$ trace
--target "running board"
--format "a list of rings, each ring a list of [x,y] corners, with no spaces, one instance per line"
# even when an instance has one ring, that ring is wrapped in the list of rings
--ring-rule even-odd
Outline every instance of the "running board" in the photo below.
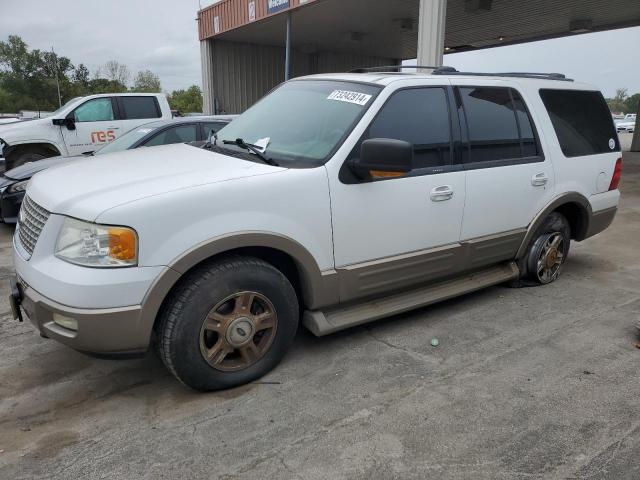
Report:
[[[461,295],[518,278],[520,273],[515,262],[508,262],[478,272],[428,286],[418,289],[368,301],[363,303],[321,311],[305,311],[303,317],[303,323],[315,336],[324,336],[348,328],[422,307]]]

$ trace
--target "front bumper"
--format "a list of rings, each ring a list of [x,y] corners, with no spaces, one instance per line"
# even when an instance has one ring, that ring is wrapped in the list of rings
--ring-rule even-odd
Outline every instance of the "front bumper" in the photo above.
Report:
[[[19,279],[16,281],[18,288],[12,291],[12,305],[16,304],[20,313],[20,307],[26,316],[42,334],[79,351],[90,353],[105,354],[133,354],[146,352],[150,339],[149,330],[141,325],[142,319],[142,309],[139,305],[126,307],[98,309],[75,308],[62,305],[42,295]],[[54,323],[54,313],[77,320],[78,330],[71,330]]]

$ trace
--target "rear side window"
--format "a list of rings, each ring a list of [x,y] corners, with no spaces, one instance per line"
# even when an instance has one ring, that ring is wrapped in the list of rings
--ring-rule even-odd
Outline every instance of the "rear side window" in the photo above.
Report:
[[[121,106],[123,110],[124,119],[147,119],[160,118],[161,114],[157,104],[157,101],[155,97],[134,97],[129,96],[125,97],[120,97]]]
[[[596,91],[587,91],[544,89],[539,91],[543,102],[549,114],[563,153],[567,157],[573,157],[609,153],[613,151],[620,151],[620,145],[609,109],[601,93]]]
[[[451,146],[451,134],[450,117],[447,96],[444,88],[431,87],[433,88],[415,88],[399,91],[391,97],[371,124],[367,134],[363,140],[373,138],[385,138],[402,140],[413,144],[414,150],[414,169],[436,167],[450,164]]]
[[[460,99],[464,110],[463,117],[466,121],[468,140],[468,149],[463,152],[462,159],[463,163],[482,163],[505,160],[516,160],[524,158],[538,157],[540,153],[533,125],[525,104],[518,92],[510,88],[492,87],[459,87]]]

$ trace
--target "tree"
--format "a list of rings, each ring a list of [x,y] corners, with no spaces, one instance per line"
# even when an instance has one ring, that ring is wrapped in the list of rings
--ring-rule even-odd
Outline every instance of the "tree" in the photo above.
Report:
[[[611,111],[614,112],[624,112],[626,105],[626,101],[628,97],[627,90],[626,88],[620,88],[616,90],[616,94],[614,98],[608,100],[607,102]]]
[[[168,97],[169,102],[172,109],[178,110],[183,113],[190,112],[202,112],[203,104],[202,91],[198,86],[194,85],[185,90],[177,90],[172,92]]]
[[[640,107],[640,92],[630,96],[626,99],[624,113],[637,113]]]
[[[132,91],[143,93],[160,93],[162,89],[159,77],[154,73],[148,70],[138,72],[134,80],[134,86],[132,89]]]
[[[114,60],[110,60],[103,66],[98,70],[97,75],[99,77],[103,77],[109,80],[117,82],[123,85],[128,85],[131,75],[129,69],[126,65],[120,63]]]

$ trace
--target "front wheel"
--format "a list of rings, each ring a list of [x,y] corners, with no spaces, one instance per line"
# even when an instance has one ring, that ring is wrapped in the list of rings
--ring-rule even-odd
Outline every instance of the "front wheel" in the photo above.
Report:
[[[571,234],[570,233],[570,226],[566,218],[560,213],[554,212],[548,216],[544,223],[538,231],[536,237],[528,249],[526,259],[526,269],[525,278],[539,285],[548,284],[556,280],[560,275],[569,252]]]
[[[204,391],[230,388],[256,380],[272,370],[284,356],[293,341],[299,321],[299,309],[295,290],[286,277],[271,265],[259,259],[250,257],[235,257],[203,265],[189,274],[170,296],[161,314],[158,344],[160,356],[167,367],[181,382],[194,389]]]

